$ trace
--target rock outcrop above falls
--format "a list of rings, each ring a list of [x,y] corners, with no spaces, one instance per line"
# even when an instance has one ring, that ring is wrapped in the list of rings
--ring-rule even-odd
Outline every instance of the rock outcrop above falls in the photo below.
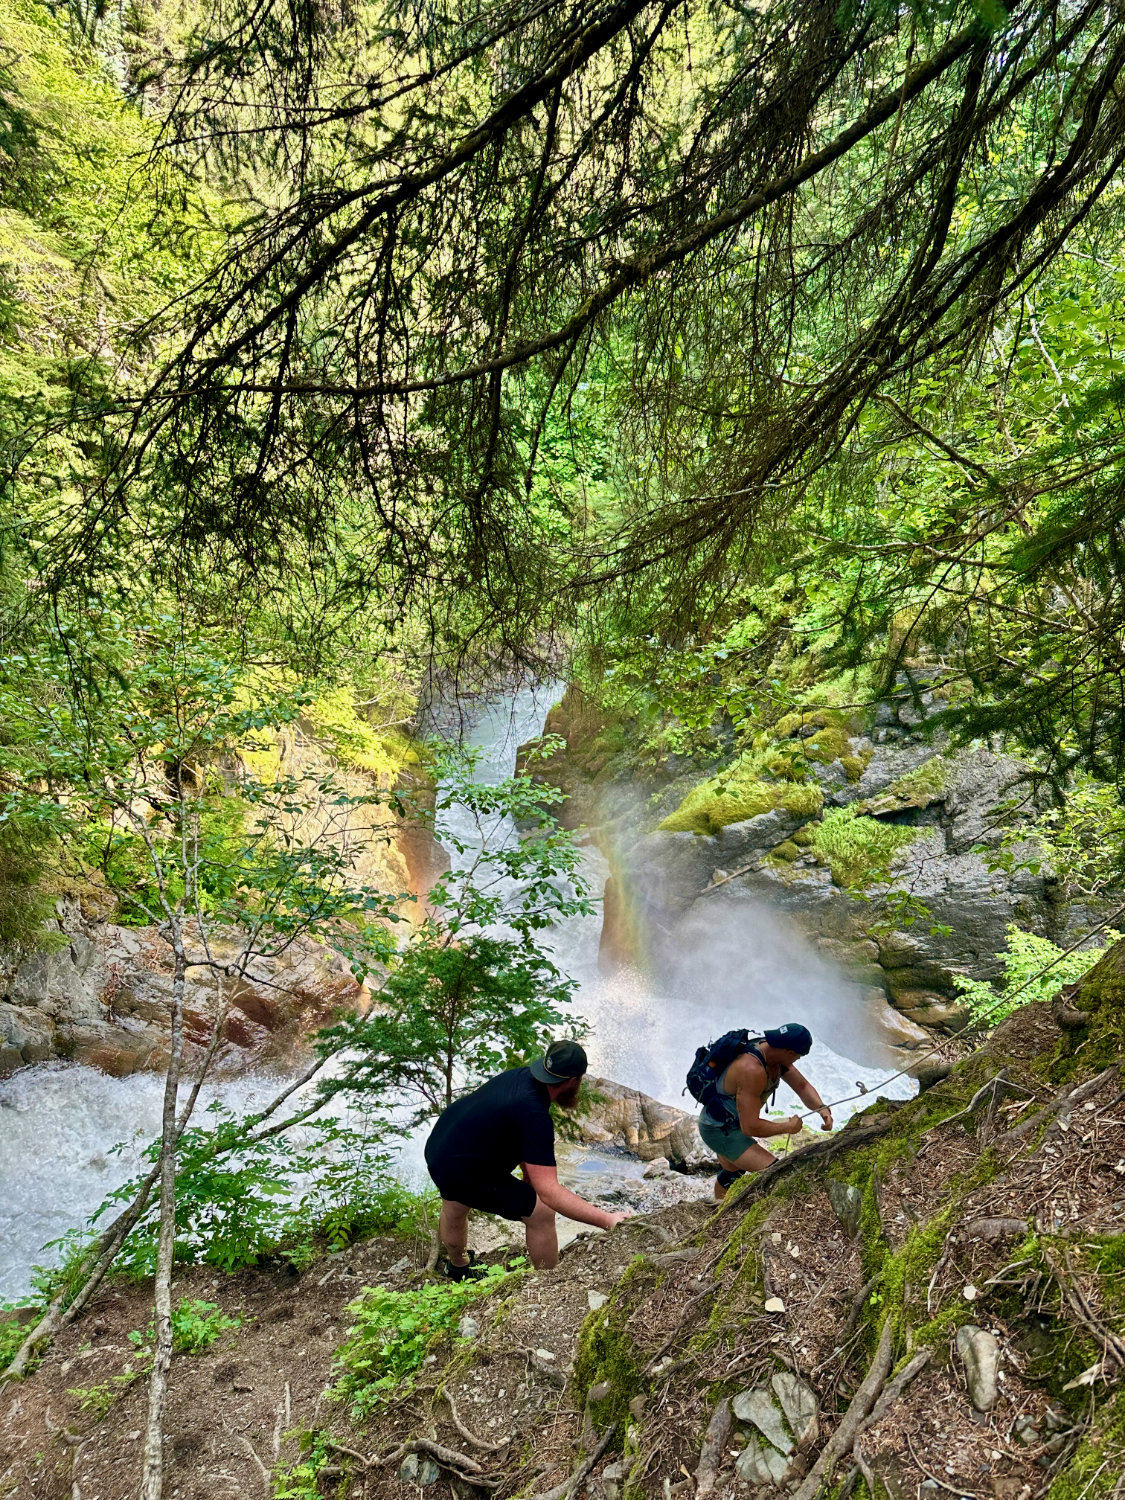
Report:
[[[616,855],[616,899],[606,908],[618,927],[606,935],[605,947],[614,954],[628,951],[629,937],[621,925],[643,930],[649,950],[670,958],[681,945],[684,926],[700,920],[752,921],[761,902],[793,918],[821,954],[867,990],[880,991],[909,1023],[956,1027],[963,1012],[958,1002],[957,975],[990,980],[998,976],[1008,928],[1012,923],[1064,945],[1098,920],[1086,907],[1062,901],[1051,868],[1037,860],[1033,841],[1015,848],[1011,869],[997,868],[987,855],[1001,839],[995,812],[1020,774],[1017,762],[982,749],[937,761],[929,747],[911,743],[859,744],[855,748],[870,755],[862,775],[853,782],[835,764],[820,768],[825,810],[855,806],[854,838],[880,822],[909,830],[890,876],[863,890],[837,882],[830,857],[817,850],[807,831],[814,821],[781,808],[721,828],[714,836],[662,831],[651,833]],[[911,926],[895,922],[882,898],[891,890],[904,893],[918,915]]]
[[[1067,898],[1033,835],[1037,808],[1028,800],[1021,762],[983,747],[950,753],[939,734],[926,737],[926,720],[943,707],[941,683],[916,672],[864,718],[838,710],[813,709],[788,715],[727,766],[685,782],[682,765],[657,788],[635,786],[593,704],[571,688],[549,722],[567,745],[534,772],[572,794],[571,813],[589,825],[610,858],[612,874],[606,886],[601,956],[603,967],[643,963],[656,983],[683,968],[683,954],[707,950],[712,927],[751,937],[766,912],[790,919],[823,959],[846,975],[865,1020],[852,1031],[872,1030],[892,1045],[917,1045],[937,1029],[958,1030],[966,1015],[957,979],[995,980],[1001,973],[1009,927],[1014,925],[1066,947],[1097,924],[1109,904]],[[636,837],[638,813],[651,798],[664,813],[661,828]],[[1023,840],[1009,808],[1022,800]],[[623,837],[621,807],[631,814]]]

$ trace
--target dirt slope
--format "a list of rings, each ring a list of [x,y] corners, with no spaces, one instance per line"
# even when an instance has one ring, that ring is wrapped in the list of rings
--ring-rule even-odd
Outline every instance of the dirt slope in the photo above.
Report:
[[[892,1499],[1095,1500],[1120,1491],[1125,1454],[1125,1341],[1125,1103],[1116,1071],[1121,1011],[1103,974],[1089,1024],[1060,1032],[1047,1006],[1025,1008],[944,1082],[904,1105],[876,1104],[831,1140],[788,1159],[716,1213],[706,1204],[683,1204],[576,1243],[554,1273],[516,1275],[469,1307],[468,1336],[438,1340],[417,1372],[358,1422],[331,1396],[332,1360],[362,1286],[420,1286],[424,1246],[379,1239],[287,1279],[278,1273],[182,1277],[176,1294],[205,1297],[246,1320],[206,1353],[173,1361],[167,1493],[179,1500],[279,1494],[384,1497],[407,1492],[544,1496],[578,1473],[572,1495],[700,1497],[789,1489],[803,1499],[831,1485],[837,1500],[874,1488]],[[126,1386],[100,1418],[69,1392],[104,1385],[125,1370],[129,1330],[147,1322],[146,1288],[116,1288],[50,1353],[34,1376],[0,1396],[0,1494],[26,1500],[118,1500],[135,1492],[144,1383]],[[299,1460],[299,1432],[319,1435],[305,1478],[278,1479]],[[803,1475],[842,1433],[846,1452],[802,1488]],[[850,1429],[882,1389],[886,1397],[852,1444]]]

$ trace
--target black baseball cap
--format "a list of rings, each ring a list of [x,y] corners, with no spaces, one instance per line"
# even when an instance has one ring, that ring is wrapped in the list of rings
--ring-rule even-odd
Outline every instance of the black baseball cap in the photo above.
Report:
[[[530,1071],[537,1080],[548,1085],[558,1084],[584,1075],[588,1067],[587,1055],[579,1043],[572,1040],[561,1040],[551,1043],[543,1057],[530,1063]]]
[[[794,1052],[799,1056],[805,1056],[810,1052],[813,1040],[810,1032],[806,1027],[798,1023],[785,1023],[781,1027],[767,1030],[763,1034],[765,1040],[773,1047]]]

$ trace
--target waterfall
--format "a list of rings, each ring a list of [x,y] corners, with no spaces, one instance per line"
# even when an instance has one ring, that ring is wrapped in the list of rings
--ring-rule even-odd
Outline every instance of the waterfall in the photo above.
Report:
[[[677,971],[663,975],[659,990],[635,971],[605,975],[597,968],[601,914],[562,920],[548,937],[555,963],[578,982],[575,1009],[590,1027],[586,1044],[592,1071],[684,1108],[683,1078],[696,1046],[733,1026],[762,1027],[788,1020],[805,1020],[817,1041],[804,1069],[827,1100],[856,1092],[856,1084],[897,1097],[909,1096],[913,1085],[901,1078],[882,1091],[879,1083],[889,1070],[863,1067],[821,1040],[826,1028],[835,1047],[864,1052],[864,1018],[853,987],[815,957],[796,932],[761,905],[732,917],[728,909],[687,928]],[[87,1066],[48,1063],[22,1069],[0,1084],[0,1300],[27,1294],[32,1265],[55,1263],[47,1242],[81,1226],[108,1193],[137,1172],[142,1148],[159,1130],[163,1080],[145,1073],[117,1080]],[[483,707],[464,739],[477,754],[476,779],[493,783],[512,773],[519,744],[538,735],[559,685],[549,685],[496,698]],[[249,1113],[272,1097],[280,1083],[274,1074],[220,1081],[203,1093],[202,1107],[217,1097],[238,1113]],[[440,828],[469,844],[478,834],[468,811],[455,806],[444,813]],[[595,895],[600,893],[608,870],[604,857],[593,846],[584,850],[584,872]],[[399,1168],[407,1181],[422,1181],[421,1139],[406,1143]],[[489,841],[519,837],[510,820],[500,819],[484,832]],[[838,1124],[857,1106],[853,1103],[836,1112]],[[777,1103],[790,1113],[784,1090]]]
[[[591,1028],[586,1044],[592,1071],[684,1109],[693,1104],[683,1096],[684,1078],[697,1046],[736,1026],[758,1030],[790,1020],[801,1020],[813,1033],[816,1045],[801,1067],[827,1101],[868,1091],[871,1096],[909,1097],[914,1087],[910,1079],[900,1077],[884,1088],[881,1083],[896,1067],[888,1048],[887,1067],[862,1066],[846,1049],[869,1059],[873,1054],[874,1028],[858,989],[817,956],[792,925],[760,902],[744,902],[736,912],[727,904],[688,922],[678,935],[681,945],[677,962],[661,974],[659,988],[635,969],[602,973],[598,961],[602,914],[564,919],[547,941],[558,967],[578,982],[575,1009]],[[467,740],[479,755],[477,778],[493,782],[513,772],[518,745],[540,734],[548,709],[561,693],[557,683],[493,701],[477,721]],[[609,869],[604,856],[593,845],[584,849],[583,872],[593,892],[600,895]],[[467,841],[472,828],[455,808],[446,820]],[[488,830],[489,840],[519,837],[510,821]],[[776,1101],[784,1114],[801,1107],[783,1088]],[[836,1124],[842,1124],[861,1104],[854,1099],[836,1111]]]

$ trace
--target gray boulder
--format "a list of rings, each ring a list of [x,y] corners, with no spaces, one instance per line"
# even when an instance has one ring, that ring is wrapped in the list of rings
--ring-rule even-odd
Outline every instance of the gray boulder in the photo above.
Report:
[[[790,1459],[767,1443],[763,1444],[755,1438],[751,1438],[739,1456],[735,1468],[740,1478],[755,1486],[775,1486],[781,1483],[788,1472]]]
[[[964,1367],[968,1392],[973,1405],[979,1412],[986,1413],[992,1410],[998,1398],[998,1377],[1000,1358],[1000,1344],[992,1333],[977,1326],[966,1324],[958,1328],[956,1345]]]
[[[732,1411],[737,1420],[753,1425],[773,1448],[786,1455],[792,1454],[794,1443],[786,1427],[782,1413],[768,1389],[760,1387],[745,1391],[736,1396],[732,1403]]]
[[[714,1159],[699,1137],[695,1115],[662,1103],[639,1091],[604,1078],[588,1077],[587,1084],[595,1097],[588,1113],[578,1118],[582,1141],[592,1145],[613,1145],[651,1163],[664,1159],[666,1165],[672,1162],[695,1169],[709,1165]]]
[[[440,1470],[434,1459],[411,1452],[403,1461],[399,1470],[399,1477],[402,1482],[424,1486],[430,1486],[437,1482],[440,1477]]]
[[[838,1219],[850,1238],[855,1239],[859,1234],[862,1205],[862,1193],[858,1188],[837,1180],[828,1180],[827,1189],[829,1200]]]
[[[811,1446],[817,1439],[819,1428],[819,1404],[815,1393],[809,1385],[793,1372],[786,1370],[775,1373],[770,1381],[778,1399],[787,1422],[800,1447]]]

